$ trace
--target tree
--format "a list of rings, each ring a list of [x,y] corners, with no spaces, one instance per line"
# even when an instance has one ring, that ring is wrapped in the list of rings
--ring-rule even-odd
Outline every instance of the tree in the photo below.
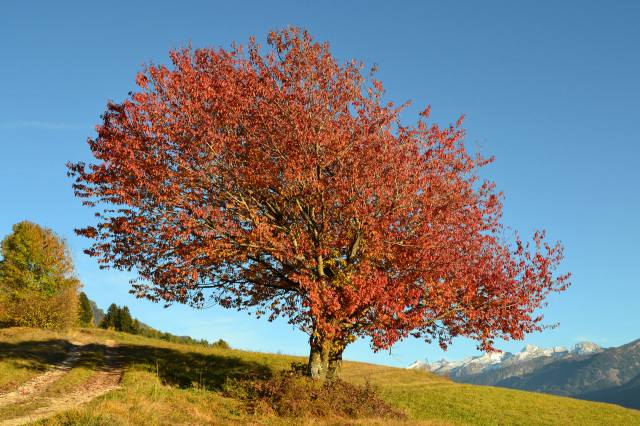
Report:
[[[129,308],[125,306],[121,308],[114,303],[112,303],[109,307],[106,314],[99,324],[99,327],[106,329],[113,328],[114,330],[134,334],[138,334],[140,330],[140,322],[136,319],[134,320],[131,316]]]
[[[93,325],[93,319],[94,319],[89,299],[84,292],[81,292],[79,296],[79,311],[78,313],[80,325],[83,327],[89,327]]]
[[[424,110],[415,126],[401,124],[400,109],[382,102],[383,86],[354,61],[340,65],[329,53],[328,44],[316,44],[304,30],[294,28],[270,33],[266,40],[271,50],[263,55],[254,38],[244,47],[235,43],[231,51],[185,47],[170,52],[174,69],[150,64],[136,77],[140,89],[120,104],[109,103],[96,138],[87,140],[99,164],[68,164],[76,193],[91,208],[102,202],[106,209],[97,213],[98,223],[75,231],[95,241],[86,252],[108,267],[139,271],[139,280],[133,280],[131,293],[155,301],[187,303],[200,309],[213,302],[228,308],[254,309],[257,315],[283,316],[310,336],[309,375],[320,379],[339,377],[343,349],[358,337],[369,337],[374,350],[384,349],[410,335],[447,346],[456,335],[476,338],[481,349],[492,350],[495,337],[516,338],[543,327],[534,312],[551,292],[566,289],[569,275],[552,276],[562,257],[563,246],[544,243],[544,232],[536,232],[531,248],[517,237],[509,244],[500,221],[502,193],[495,193],[494,183],[477,179],[477,169],[492,161],[466,153],[460,121],[446,128],[426,124],[430,109]]]
[[[133,334],[140,334],[141,328],[141,326],[139,321],[137,318],[133,320],[131,330],[130,332]]]
[[[119,309],[118,313],[116,317],[116,330],[128,333],[132,333],[133,329],[133,320],[130,314],[129,308],[125,305],[123,308]]]
[[[117,319],[119,314],[120,308],[113,302],[108,308],[107,312],[100,322],[99,327],[106,329],[111,328],[116,329]]]
[[[0,300],[4,304],[0,321],[10,325],[17,325],[44,328],[68,328],[77,322],[78,292],[81,284],[76,276],[71,256],[66,241],[51,230],[28,221],[24,221],[13,225],[13,232],[5,237],[0,244],[1,259],[0,264]]]

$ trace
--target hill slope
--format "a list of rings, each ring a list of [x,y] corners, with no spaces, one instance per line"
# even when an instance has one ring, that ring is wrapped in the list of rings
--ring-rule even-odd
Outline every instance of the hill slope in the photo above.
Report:
[[[30,380],[46,369],[48,363],[59,362],[60,354],[51,359],[37,354],[47,354],[50,348],[70,349],[69,341],[81,338],[101,349],[106,341],[112,341],[126,358],[119,388],[85,405],[56,415],[43,424],[77,423],[90,424],[180,424],[258,423],[277,424],[310,423],[315,421],[312,415],[302,419],[282,418],[260,404],[249,404],[244,400],[225,396],[224,389],[235,380],[248,376],[267,378],[279,371],[288,368],[292,362],[306,362],[305,358],[171,343],[105,330],[78,330],[66,335],[26,329],[0,329],[0,393],[8,392],[6,378],[18,369],[30,371],[31,377],[23,377],[18,380]],[[504,389],[460,384],[423,372],[345,361],[343,377],[347,382],[379,386],[379,393],[390,403],[407,413],[409,424],[489,424],[493,423],[562,424],[640,424],[640,412],[612,405]],[[75,374],[77,387],[90,386],[93,372],[85,375]],[[352,423],[354,419],[341,417],[323,420],[340,424]],[[41,360],[39,364],[23,364],[26,350],[32,358]],[[387,424],[389,420],[361,419],[366,423]],[[100,365],[99,360],[92,364],[81,357],[77,365]],[[67,383],[62,389],[70,389],[73,384]],[[20,386],[13,378],[10,386]]]

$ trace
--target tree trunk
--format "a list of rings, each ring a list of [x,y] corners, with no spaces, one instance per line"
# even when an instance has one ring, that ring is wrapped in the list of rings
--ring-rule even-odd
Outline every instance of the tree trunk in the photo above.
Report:
[[[339,380],[341,377],[342,363],[342,356],[344,349],[344,347],[340,345],[334,345],[329,355],[329,360],[327,372],[326,379],[330,381],[335,380]]]
[[[312,341],[309,359],[308,374],[311,378],[326,381],[328,371],[331,345],[327,342]]]
[[[322,381],[329,380],[335,380],[340,379],[342,366],[342,355],[345,347],[337,342],[323,340],[325,341],[315,341],[311,342],[311,347],[309,359],[308,374],[311,378],[317,379]]]

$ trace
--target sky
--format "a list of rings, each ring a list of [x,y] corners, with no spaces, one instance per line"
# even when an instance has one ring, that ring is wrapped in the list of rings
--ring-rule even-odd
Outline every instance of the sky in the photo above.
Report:
[[[572,272],[571,288],[548,299],[549,305],[541,310],[547,324],[560,324],[557,328],[526,336],[524,341],[498,341],[497,348],[516,353],[526,344],[568,347],[585,339],[605,347],[618,346],[640,338],[640,220],[640,118],[640,3],[635,1],[548,1],[526,2],[498,1],[352,1],[348,2],[228,1],[142,2],[21,1],[0,3],[0,195],[0,238],[10,233],[13,224],[27,219],[50,228],[69,241],[84,292],[104,310],[112,303],[128,306],[134,316],[158,330],[210,340],[225,339],[233,348],[308,356],[308,337],[283,320],[269,321],[219,307],[198,311],[185,306],[164,307],[128,294],[133,273],[99,269],[96,261],[82,252],[91,242],[74,234],[74,229],[93,223],[93,212],[74,197],[65,163],[93,160],[87,143],[110,99],[121,103],[135,87],[135,78],[144,61],[170,65],[168,51],[190,41],[194,47],[229,47],[233,41],[244,42],[252,35],[263,42],[269,30],[291,26],[305,27],[318,41],[329,41],[331,53],[341,61],[359,59],[368,70],[375,62],[388,99],[399,105],[410,99],[413,105],[402,114],[404,123],[415,123],[418,111],[432,104],[432,120],[445,127],[465,114],[466,146],[496,160],[482,170],[481,176],[494,181],[505,194],[503,223],[530,240],[534,229],[546,229],[549,241],[561,240],[566,254],[558,272]],[[417,360],[459,360],[480,354],[474,341],[458,337],[445,353],[435,344],[408,338],[388,351],[374,353],[365,339],[346,348],[344,359],[403,367]]]

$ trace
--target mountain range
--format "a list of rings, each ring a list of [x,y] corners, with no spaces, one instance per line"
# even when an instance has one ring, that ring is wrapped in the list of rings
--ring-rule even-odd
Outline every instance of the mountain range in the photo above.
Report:
[[[447,376],[456,382],[516,389],[616,404],[629,408],[640,409],[640,339],[620,347],[604,348],[589,342],[581,342],[568,349],[562,346],[546,349],[531,345],[527,345],[519,352],[486,353],[481,356],[470,357],[462,361],[452,362],[443,360],[430,364],[419,360],[406,368],[424,370],[438,375]]]

